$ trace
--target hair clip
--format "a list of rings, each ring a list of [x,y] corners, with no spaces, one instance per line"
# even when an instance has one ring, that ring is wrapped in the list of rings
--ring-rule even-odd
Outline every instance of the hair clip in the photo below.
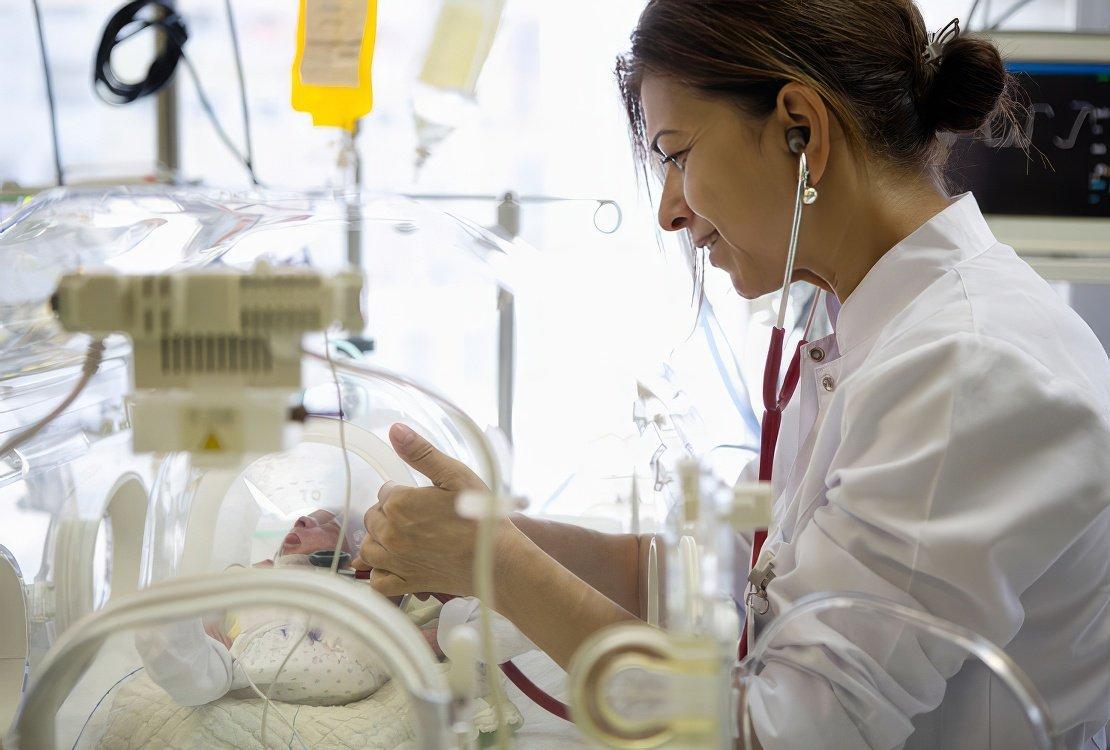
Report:
[[[932,64],[938,61],[943,54],[946,46],[949,42],[959,37],[960,33],[960,23],[959,18],[955,18],[938,32],[931,34],[923,53],[923,57],[926,63]]]

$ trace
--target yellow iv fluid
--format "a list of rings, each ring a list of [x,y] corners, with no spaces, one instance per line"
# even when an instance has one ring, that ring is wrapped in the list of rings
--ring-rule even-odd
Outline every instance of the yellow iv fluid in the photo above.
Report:
[[[292,105],[295,110],[310,113],[316,126],[331,126],[353,131],[358,119],[370,112],[373,102],[371,68],[376,36],[377,0],[300,0],[296,53],[292,69]]]
[[[504,0],[444,0],[422,68],[419,80],[428,86],[455,91],[467,96],[474,96],[480,74],[492,46],[503,10]]]
[[[413,93],[413,112],[417,138],[417,171],[422,166],[434,147],[458,126],[473,106],[478,80],[491,49],[502,17],[505,0],[441,0],[440,10]]]

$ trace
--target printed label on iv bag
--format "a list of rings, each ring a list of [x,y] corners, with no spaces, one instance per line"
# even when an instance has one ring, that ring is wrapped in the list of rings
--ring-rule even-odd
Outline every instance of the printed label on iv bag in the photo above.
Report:
[[[304,52],[300,68],[301,82],[306,85],[353,87],[359,86],[359,62],[368,5],[367,0],[306,0]]]

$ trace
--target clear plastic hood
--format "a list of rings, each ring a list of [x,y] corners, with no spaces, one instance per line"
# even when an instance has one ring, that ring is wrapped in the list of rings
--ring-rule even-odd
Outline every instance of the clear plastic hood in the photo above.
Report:
[[[245,268],[262,258],[274,265],[305,265],[331,272],[347,264],[349,243],[355,242],[364,267],[373,270],[383,255],[410,257],[412,279],[463,272],[510,286],[513,273],[505,241],[469,222],[397,196],[367,195],[356,202],[341,195],[260,191],[237,193],[196,187],[128,186],[103,189],[61,188],[42,193],[0,225],[0,263],[6,270],[0,289],[0,373],[6,374],[56,366],[79,356],[71,335],[58,330],[47,305],[60,275],[81,268],[110,267],[125,273],[148,273],[219,264]],[[523,260],[517,252],[513,264]]]

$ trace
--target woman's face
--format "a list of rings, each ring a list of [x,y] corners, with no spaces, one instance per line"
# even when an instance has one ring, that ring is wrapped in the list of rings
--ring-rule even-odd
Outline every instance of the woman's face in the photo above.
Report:
[[[647,135],[656,163],[662,162],[663,189],[658,216],[661,227],[666,231],[688,230],[696,246],[710,248],[708,259],[712,265],[729,273],[735,290],[750,300],[781,288],[798,165],[785,146],[785,131],[776,125],[773,117],[763,121],[747,115],[727,101],[703,98],[669,78],[648,75],[640,88]]]

